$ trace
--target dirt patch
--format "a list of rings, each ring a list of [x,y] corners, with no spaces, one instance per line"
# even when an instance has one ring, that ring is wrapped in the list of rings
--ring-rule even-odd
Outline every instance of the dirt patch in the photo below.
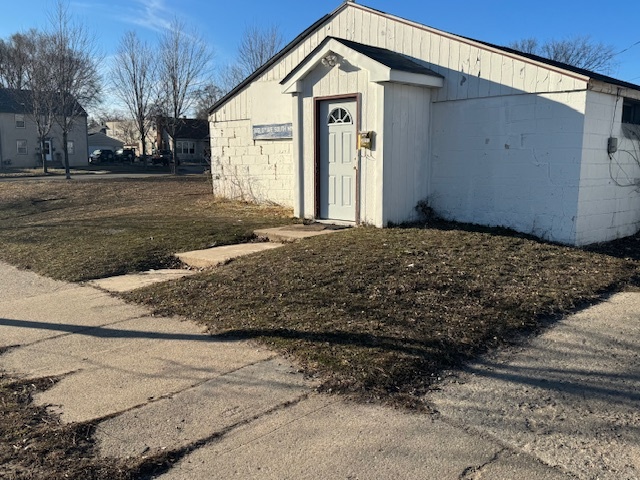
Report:
[[[176,459],[171,453],[153,457],[141,458],[124,461],[97,456],[93,439],[94,426],[88,423],[70,424],[62,424],[57,416],[49,414],[44,407],[37,407],[32,404],[32,396],[36,393],[47,389],[55,384],[56,378],[46,378],[26,381],[8,377],[0,373],[0,403],[2,410],[0,417],[0,478],[27,480],[80,479],[87,480],[128,480],[152,477],[167,470]]]

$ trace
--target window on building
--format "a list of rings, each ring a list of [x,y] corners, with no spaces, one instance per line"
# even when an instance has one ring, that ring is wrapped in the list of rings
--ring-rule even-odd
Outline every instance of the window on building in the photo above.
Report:
[[[75,146],[74,141],[68,141],[67,144],[67,150],[69,155],[73,155],[75,152]]]
[[[330,114],[328,120],[328,125],[337,124],[349,124],[353,123],[352,118],[350,114],[346,109],[342,108],[335,108]]]
[[[15,124],[16,128],[25,128],[25,119],[23,114],[16,114],[15,117]]]
[[[176,150],[177,154],[195,154],[195,142],[189,141],[177,141],[176,144]]]
[[[17,140],[17,154],[21,155],[25,155],[28,153],[27,140]]]
[[[625,99],[623,104],[622,117],[622,123],[637,125],[640,125],[640,102],[628,99]]]

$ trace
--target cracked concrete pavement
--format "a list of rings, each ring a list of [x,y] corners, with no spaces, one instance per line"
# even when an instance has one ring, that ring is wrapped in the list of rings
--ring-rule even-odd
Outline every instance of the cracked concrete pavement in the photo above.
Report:
[[[468,431],[479,432],[512,448],[529,454],[552,466],[562,467],[580,479],[623,480],[640,480],[640,292],[618,293],[603,302],[564,319],[523,347],[499,353],[470,366],[465,372],[453,375],[441,389],[429,396],[443,419]]]
[[[638,479],[638,360],[637,354],[638,322],[637,297],[614,297],[585,321],[588,310],[566,320],[558,329],[558,338],[542,335],[529,348],[472,367],[431,396],[441,413],[434,416],[346,402],[342,397],[317,394],[314,382],[302,376],[290,362],[251,342],[222,340],[204,334],[200,326],[178,318],[155,318],[141,306],[129,305],[99,289],[50,280],[0,263],[0,347],[13,346],[0,357],[0,369],[27,378],[62,375],[62,380],[34,400],[59,414],[65,422],[90,421],[97,424],[96,440],[101,455],[119,457],[147,455],[160,450],[192,449],[160,479],[280,479],[293,478],[517,479],[548,480],[602,478]],[[577,384],[571,380],[574,370],[584,375]],[[588,385],[587,404],[580,400],[584,385]],[[621,324],[606,309],[614,305]]]

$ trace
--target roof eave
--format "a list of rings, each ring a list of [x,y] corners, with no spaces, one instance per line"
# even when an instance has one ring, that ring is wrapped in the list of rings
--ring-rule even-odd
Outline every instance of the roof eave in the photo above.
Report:
[[[307,28],[275,55],[219,100],[208,110],[209,116],[225,104],[232,98],[284,57],[301,43],[311,34],[323,26],[329,20],[342,10],[347,7],[346,1],[331,13],[324,16]]]
[[[390,67],[367,55],[354,50],[351,46],[344,44],[339,38],[327,37],[298,65],[281,82],[283,93],[298,93],[303,89],[302,81],[310,72],[316,68],[328,54],[332,53],[338,55],[344,59],[348,58],[349,62],[360,68],[364,68],[369,72],[370,80],[379,83],[389,82],[428,87],[443,87],[444,77],[434,72],[426,73],[407,72]]]

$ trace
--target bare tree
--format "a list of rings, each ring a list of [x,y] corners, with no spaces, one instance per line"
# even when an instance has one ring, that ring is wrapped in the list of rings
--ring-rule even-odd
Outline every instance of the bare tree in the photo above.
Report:
[[[282,48],[284,42],[279,27],[273,26],[262,28],[256,25],[252,25],[245,28],[238,49],[236,63],[230,64],[221,69],[218,75],[219,79],[218,83],[223,93],[228,93],[245,79],[269,60]]]
[[[533,54],[540,54],[540,45],[538,39],[530,37],[518,40],[510,43],[509,47],[513,49],[524,53]]]
[[[211,106],[215,103],[222,97],[223,93],[222,89],[216,84],[211,82],[196,90],[196,118],[204,120],[208,120],[208,112]]]
[[[25,89],[26,73],[34,47],[34,40],[39,33],[32,29],[25,33],[15,33],[6,40],[0,40],[0,87],[20,90]]]
[[[55,102],[55,80],[51,66],[54,59],[53,43],[50,35],[33,30],[29,32],[30,38],[30,49],[27,56],[27,61],[23,73],[25,90],[16,90],[21,102],[26,106],[27,115],[36,127],[40,156],[44,173],[47,173],[46,144],[47,138],[52,128],[57,110]]]
[[[156,80],[156,60],[153,50],[144,42],[139,39],[135,32],[127,32],[121,40],[112,69],[112,80],[116,94],[126,106],[137,130],[137,137],[142,143],[142,156],[146,159],[147,153],[146,149],[147,137],[152,126],[151,109],[155,99],[154,88]]]
[[[87,31],[83,26],[73,23],[68,11],[68,7],[59,0],[54,13],[51,17],[51,25],[52,29],[50,33],[54,57],[51,67],[55,82],[56,102],[57,110],[55,118],[62,132],[65,170],[67,179],[70,179],[68,140],[69,133],[80,118],[86,117],[85,109],[97,104],[101,90],[100,79],[97,70],[97,53],[93,42]]]
[[[172,166],[174,173],[177,161],[176,154],[176,135],[182,125],[180,120],[190,109],[195,103],[197,90],[201,83],[201,78],[209,65],[212,56],[206,44],[200,35],[194,31],[186,33],[186,26],[180,21],[174,18],[169,29],[164,32],[160,39],[158,63],[158,80],[159,91],[157,105],[160,109],[164,118],[163,126],[167,131],[170,138],[173,161]]]
[[[615,65],[614,59],[616,54],[614,46],[599,42],[595,42],[588,36],[575,36],[564,40],[554,39],[541,43],[535,38],[527,38],[511,43],[510,48],[527,53],[529,53],[584,69],[605,74],[609,74]]]
[[[246,77],[260,67],[276,54],[281,48],[283,44],[283,37],[279,28],[275,25],[262,28],[256,25],[251,25],[245,28],[238,50],[238,63],[244,72]]]

